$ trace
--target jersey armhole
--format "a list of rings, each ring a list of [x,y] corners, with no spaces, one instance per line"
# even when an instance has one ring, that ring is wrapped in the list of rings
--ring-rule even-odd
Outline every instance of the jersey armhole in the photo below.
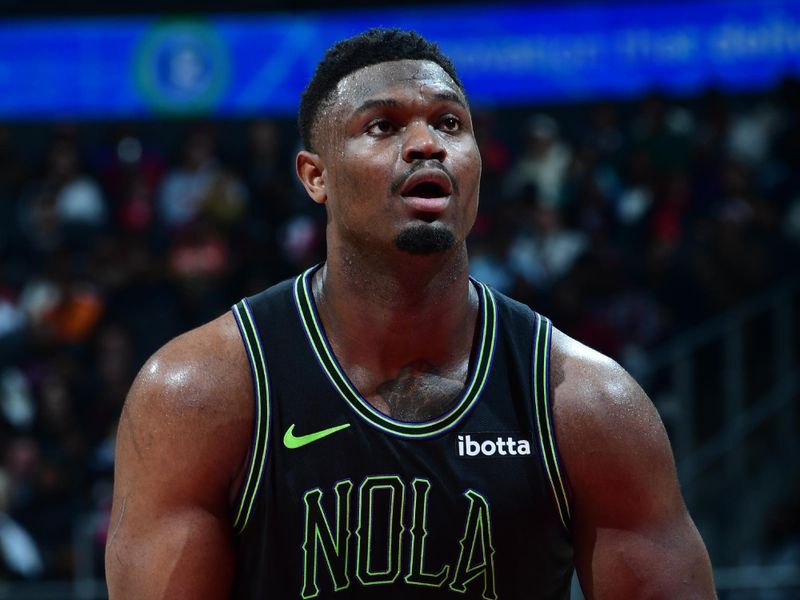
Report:
[[[549,319],[537,313],[534,328],[531,376],[535,418],[534,419],[536,440],[539,446],[543,467],[561,523],[568,533],[571,529],[571,505],[567,491],[557,447],[552,417],[552,410],[550,394],[550,365],[552,325]]]
[[[248,524],[264,473],[269,446],[269,437],[271,416],[270,411],[270,386],[263,348],[247,299],[243,299],[231,308],[236,320],[249,361],[253,378],[254,396],[254,424],[252,441],[250,447],[247,471],[232,512],[232,526],[235,533],[241,535]]]

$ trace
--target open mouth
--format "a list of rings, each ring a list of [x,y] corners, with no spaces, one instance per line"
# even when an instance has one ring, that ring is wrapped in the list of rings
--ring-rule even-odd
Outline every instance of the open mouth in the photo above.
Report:
[[[439,169],[428,168],[419,170],[408,177],[399,191],[401,196],[408,198],[433,199],[449,197],[453,192],[454,185],[449,176],[443,171]]]
[[[430,181],[426,181],[413,186],[401,195],[408,197],[429,198],[439,198],[448,196],[449,192],[446,191],[443,186],[436,182]]]

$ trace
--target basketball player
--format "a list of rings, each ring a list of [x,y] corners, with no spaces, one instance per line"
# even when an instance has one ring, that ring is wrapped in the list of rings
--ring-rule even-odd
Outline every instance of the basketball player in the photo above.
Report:
[[[681,497],[668,440],[655,409],[640,388],[616,363],[554,329],[546,318],[469,278],[465,239],[476,216],[481,163],[464,89],[450,61],[416,33],[373,29],[335,45],[323,59],[302,98],[299,119],[305,148],[296,158],[297,173],[309,196],[327,212],[327,262],[235,305],[231,312],[170,342],[147,362],[132,387],[119,425],[114,503],[105,563],[112,600],[375,598],[567,599],[574,567],[588,599],[705,599],[715,597],[708,555]]]

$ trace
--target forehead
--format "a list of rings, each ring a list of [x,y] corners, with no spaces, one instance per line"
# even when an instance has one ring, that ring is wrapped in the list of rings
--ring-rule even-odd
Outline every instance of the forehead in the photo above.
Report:
[[[425,97],[443,93],[455,93],[466,105],[466,99],[451,77],[436,62],[421,60],[402,60],[375,64],[360,69],[343,78],[337,86],[334,96],[334,103],[346,109],[355,109],[365,101],[378,98],[393,98],[408,94]]]

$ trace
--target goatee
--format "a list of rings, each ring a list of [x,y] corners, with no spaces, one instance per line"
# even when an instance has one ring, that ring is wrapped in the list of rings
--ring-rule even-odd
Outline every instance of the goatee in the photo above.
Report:
[[[416,224],[402,231],[395,239],[395,246],[402,251],[417,255],[425,255],[443,252],[449,250],[454,246],[456,241],[454,235],[448,230],[428,224]]]

